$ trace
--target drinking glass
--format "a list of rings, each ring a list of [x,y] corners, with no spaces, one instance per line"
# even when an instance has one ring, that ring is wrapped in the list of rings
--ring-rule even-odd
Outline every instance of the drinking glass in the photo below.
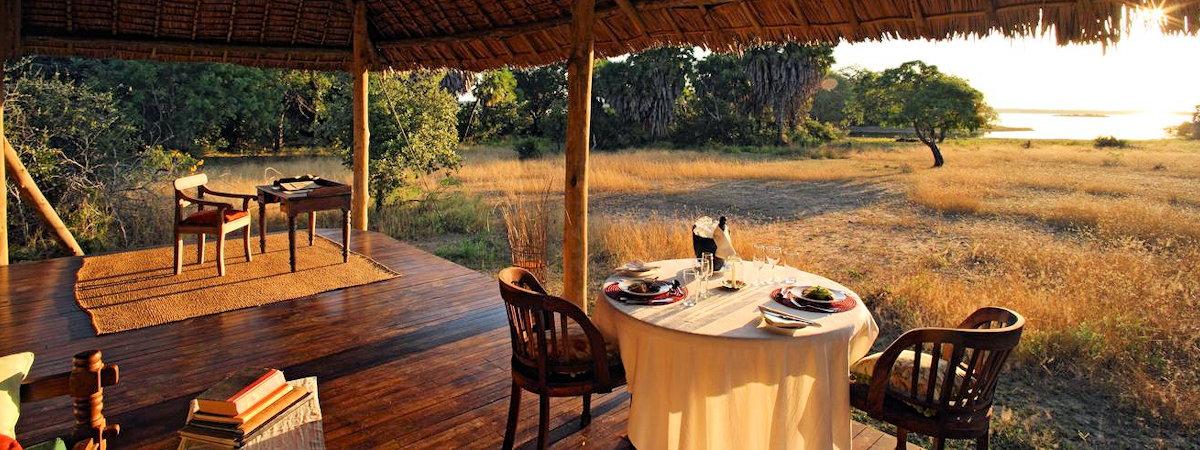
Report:
[[[699,279],[699,269],[695,268],[688,268],[683,271],[680,276],[681,277],[680,282],[682,286],[689,287],[691,283]],[[687,296],[683,301],[683,307],[691,307],[696,305],[699,291],[695,292],[689,292]]]
[[[783,249],[781,253],[781,260],[783,263],[785,269],[792,269],[794,270],[787,270],[785,277],[783,282],[788,285],[793,285],[798,281],[795,275],[795,271],[799,256],[799,251],[792,249]]]
[[[707,284],[714,272],[714,254],[707,252],[701,254],[699,271],[700,283],[700,295],[699,299],[702,300],[707,297],[708,288]]]
[[[781,248],[777,246],[768,246],[766,249],[766,261],[770,268],[770,279],[768,284],[775,284],[779,283],[779,279],[777,269],[779,263]]]
[[[753,286],[763,286],[767,284],[764,272],[763,270],[766,263],[766,245],[762,244],[754,244],[753,247],[755,251],[754,252],[753,259],[755,271],[755,281],[753,282]]]
[[[740,275],[742,259],[736,255],[725,259],[725,267],[727,268],[728,278],[731,284],[736,285],[739,279]]]

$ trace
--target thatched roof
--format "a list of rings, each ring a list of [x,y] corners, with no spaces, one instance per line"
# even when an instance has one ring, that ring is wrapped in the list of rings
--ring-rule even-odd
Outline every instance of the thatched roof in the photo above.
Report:
[[[1008,36],[1031,34],[1053,24],[1059,42],[1112,42],[1120,36],[1122,5],[1164,5],[1168,12],[1167,31],[1195,34],[1200,13],[1200,0],[1125,1],[1100,0],[597,0],[595,36],[597,56],[611,56],[669,43],[705,46],[715,50],[729,50],[760,41],[860,41],[887,37],[944,39],[956,36],[979,36],[995,29]],[[17,14],[0,14],[0,56],[10,36],[20,36],[15,53],[172,61],[216,61],[254,66],[341,70],[347,66],[351,52],[351,0],[4,0],[2,13],[18,9]],[[526,66],[564,60],[569,48],[570,0],[367,0],[368,32],[376,51],[375,67],[454,67],[475,70],[511,65]]]

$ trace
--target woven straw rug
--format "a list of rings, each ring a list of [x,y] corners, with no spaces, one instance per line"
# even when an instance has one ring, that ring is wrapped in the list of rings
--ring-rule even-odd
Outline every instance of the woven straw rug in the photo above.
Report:
[[[395,278],[397,274],[364,256],[351,252],[349,263],[342,263],[341,246],[318,236],[313,246],[308,245],[306,231],[297,230],[297,273],[290,272],[286,232],[267,235],[267,253],[260,255],[257,236],[252,236],[252,262],[245,261],[240,233],[231,233],[225,247],[226,275],[218,278],[215,265],[215,239],[209,236],[204,265],[196,265],[196,244],[186,241],[183,254],[184,272],[177,276],[173,274],[173,247],[169,246],[119,253],[86,257],[77,274],[75,292],[78,303],[88,313],[98,334],[112,333],[157,325],[201,316],[299,298],[328,291]]]

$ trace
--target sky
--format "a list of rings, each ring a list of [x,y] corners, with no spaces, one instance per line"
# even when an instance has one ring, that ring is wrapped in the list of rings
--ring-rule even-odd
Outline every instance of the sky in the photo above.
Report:
[[[1106,48],[1098,44],[1057,46],[1052,35],[1015,39],[992,35],[979,39],[959,39],[939,42],[921,41],[888,41],[838,45],[835,50],[836,69],[857,66],[877,71],[893,67],[916,58],[935,65],[942,71],[966,78],[975,87],[984,93],[987,103],[998,109],[1047,109],[1162,112],[1190,112],[1200,101],[1200,37],[1164,36],[1153,23],[1155,15],[1143,15],[1119,42]]]

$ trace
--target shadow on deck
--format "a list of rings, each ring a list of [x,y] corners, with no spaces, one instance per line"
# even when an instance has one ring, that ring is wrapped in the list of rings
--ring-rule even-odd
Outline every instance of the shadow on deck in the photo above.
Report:
[[[178,443],[175,432],[184,425],[188,401],[229,372],[248,366],[280,367],[291,378],[318,376],[326,439],[328,448],[498,448],[502,440],[509,393],[509,349],[507,326],[494,278],[452,263],[376,232],[354,233],[350,247],[402,274],[394,279],[287,301],[96,337],[86,314],[75,304],[73,286],[82,259],[72,257],[0,267],[0,355],[23,351],[37,353],[32,377],[69,370],[71,354],[90,348],[102,349],[106,361],[121,365],[122,383],[106,391],[105,410],[110,422],[122,425],[122,435],[112,442],[115,448],[174,448]],[[587,429],[579,430],[580,399],[552,400],[552,439],[556,448],[629,448],[624,437],[629,397],[624,390],[593,399],[594,421]],[[69,398],[26,405],[17,428],[23,442],[37,442],[51,436],[67,434],[72,424]],[[530,448],[536,437],[536,396],[525,395],[517,441]],[[894,448],[895,438],[856,423],[854,449]]]

